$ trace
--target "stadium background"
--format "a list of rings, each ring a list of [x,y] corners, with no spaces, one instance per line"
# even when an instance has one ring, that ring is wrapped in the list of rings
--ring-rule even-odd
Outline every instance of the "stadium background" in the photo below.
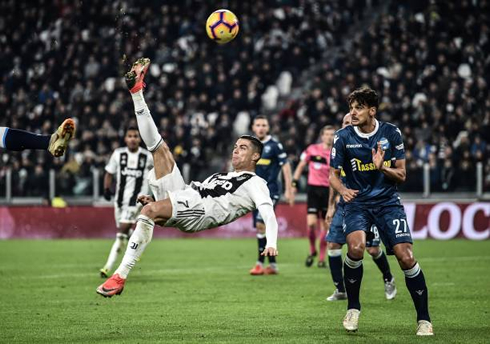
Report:
[[[270,117],[272,135],[282,141],[294,168],[303,149],[317,140],[319,129],[327,124],[338,126],[347,110],[346,95],[359,85],[368,84],[380,93],[379,119],[393,122],[403,130],[407,155],[407,182],[400,187],[404,199],[413,202],[455,201],[448,208],[465,207],[475,201],[488,199],[490,188],[490,128],[488,3],[484,1],[286,1],[225,1],[218,4],[233,9],[239,16],[241,26],[239,38],[221,47],[206,37],[203,24],[216,5],[206,1],[131,1],[109,2],[96,1],[40,1],[33,4],[26,1],[1,1],[0,38],[0,125],[49,134],[65,117],[74,117],[79,125],[77,136],[64,159],[55,159],[41,151],[2,152],[0,164],[0,202],[8,207],[2,207],[2,237],[16,236],[12,231],[27,222],[18,217],[24,211],[9,205],[112,206],[101,198],[104,167],[114,148],[121,146],[125,127],[135,124],[131,102],[121,78],[129,63],[142,55],[152,59],[146,98],[163,137],[169,142],[186,180],[201,180],[212,172],[229,169],[230,144],[240,134],[249,132],[250,120],[259,113]],[[488,203],[481,203],[474,215],[475,228],[488,234]],[[453,215],[447,210],[442,212],[441,231],[449,230],[448,225],[463,227],[464,213]],[[48,227],[52,209],[45,208],[40,223]],[[98,233],[107,236],[113,228],[104,226]],[[306,175],[301,178],[300,191],[305,191]],[[82,223],[80,233],[94,227]],[[301,232],[304,226],[299,224],[292,227]]]

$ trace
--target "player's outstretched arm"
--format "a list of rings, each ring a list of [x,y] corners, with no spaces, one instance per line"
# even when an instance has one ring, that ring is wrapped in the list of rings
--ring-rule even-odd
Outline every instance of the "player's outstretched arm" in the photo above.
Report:
[[[331,167],[330,170],[330,184],[343,198],[346,203],[347,203],[353,200],[357,195],[359,191],[360,190],[355,190],[346,188],[342,183],[340,177],[341,171],[342,170]]]
[[[381,172],[388,178],[396,182],[397,183],[401,183],[405,182],[406,178],[406,164],[405,159],[395,160],[394,167],[389,167],[384,165],[384,161],[385,151],[381,148],[381,144],[379,141],[377,145],[377,150],[372,149],[372,156],[373,162],[377,169]]]
[[[278,256],[277,246],[278,226],[273,206],[270,204],[262,204],[257,208],[260,214],[264,221],[266,228],[266,238],[267,242],[265,250],[260,254],[266,256]]]
[[[292,180],[291,176],[292,174],[291,170],[291,166],[289,162],[286,162],[282,167],[282,171],[284,179],[285,185],[285,197],[287,202],[292,206],[294,203],[294,199],[292,187]]]

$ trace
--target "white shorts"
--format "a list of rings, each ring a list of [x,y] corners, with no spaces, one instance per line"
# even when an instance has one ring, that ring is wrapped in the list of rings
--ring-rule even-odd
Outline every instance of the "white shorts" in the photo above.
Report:
[[[150,188],[156,200],[162,200],[168,198],[168,191],[175,191],[185,189],[186,185],[181,174],[181,173],[176,164],[175,163],[173,169],[171,173],[157,180],[156,178],[154,168],[149,171],[148,179]]]
[[[206,216],[203,201],[199,193],[190,186],[186,186],[186,188],[182,190],[171,191],[168,193],[172,206],[172,217],[167,221],[165,225],[171,227],[175,227],[184,232],[197,232],[209,228],[205,222]]]
[[[171,173],[157,180],[153,168],[149,173],[149,185],[157,201],[169,198],[172,204],[172,216],[165,224],[165,226],[178,228],[179,230],[187,232],[194,232],[206,229],[203,223],[205,216],[204,206],[200,195],[196,190],[185,184],[181,173],[176,164],[175,164]]]
[[[115,216],[115,220],[117,228],[119,228],[121,223],[127,223],[134,224],[136,221],[136,219],[140,212],[141,208],[141,206],[127,206],[119,207],[115,206],[114,210]]]

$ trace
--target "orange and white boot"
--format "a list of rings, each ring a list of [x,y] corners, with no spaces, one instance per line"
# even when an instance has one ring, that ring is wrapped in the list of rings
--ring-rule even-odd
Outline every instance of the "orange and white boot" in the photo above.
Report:
[[[109,297],[109,298],[115,295],[119,295],[123,292],[126,279],[123,278],[118,275],[120,274],[114,274],[105,282],[96,289],[96,292],[101,295],[105,297]]]

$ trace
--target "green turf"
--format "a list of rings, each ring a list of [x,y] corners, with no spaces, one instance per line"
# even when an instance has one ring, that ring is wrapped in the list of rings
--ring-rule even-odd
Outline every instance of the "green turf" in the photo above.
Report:
[[[371,259],[366,258],[361,298],[363,307],[359,333],[348,335],[342,328],[341,321],[345,313],[345,302],[326,302],[325,298],[333,291],[329,270],[303,267],[307,245],[306,240],[280,240],[280,272],[278,276],[249,276],[248,271],[254,263],[256,243],[251,239],[231,240],[181,239],[177,240],[154,240],[129,278],[123,295],[106,300],[95,293],[95,289],[102,281],[98,276],[98,269],[104,262],[112,242],[107,240],[0,241],[0,343],[72,343],[76,342],[91,343],[107,342],[118,343],[340,343],[412,343],[490,343],[490,241],[474,242],[459,240],[445,242],[429,241],[415,242],[415,253],[426,275],[430,294],[430,308],[436,336],[429,338],[416,338],[415,333],[415,313],[400,270],[390,257],[399,291],[395,301],[385,301],[381,277]]]

